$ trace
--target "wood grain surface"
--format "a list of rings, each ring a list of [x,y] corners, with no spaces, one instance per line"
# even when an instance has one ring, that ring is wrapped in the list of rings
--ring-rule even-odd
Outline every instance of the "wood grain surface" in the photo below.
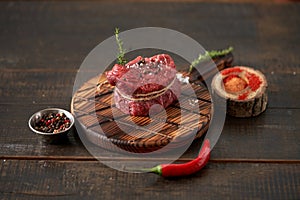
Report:
[[[299,168],[300,164],[245,163],[217,163],[211,162],[201,171],[190,177],[166,179],[153,174],[131,174],[114,170],[106,167],[98,162],[88,161],[83,162],[53,161],[42,160],[38,161],[8,160],[0,163],[1,177],[0,182],[2,186],[0,190],[3,198],[22,199],[79,199],[83,198],[88,199],[151,199],[155,198],[160,199],[198,199],[200,198],[209,199],[296,199],[300,196],[299,179],[300,173]]]
[[[156,1],[139,2],[79,1],[53,1],[0,1],[0,127],[0,199],[42,199],[46,198],[65,199],[81,199],[85,197],[91,199],[200,199],[300,199],[299,167],[300,159],[300,103],[299,99],[300,49],[300,3],[274,3],[186,2],[173,3]],[[70,133],[67,141],[56,145],[45,144],[29,130],[27,123],[31,114],[46,107],[57,107],[70,109],[74,81],[77,71],[85,57],[96,45],[112,35],[115,27],[125,30],[144,26],[165,27],[187,34],[209,50],[234,46],[234,64],[250,66],[261,70],[266,76],[269,87],[269,104],[267,110],[258,117],[245,119],[227,118],[221,137],[212,152],[211,160],[204,170],[192,176],[179,179],[164,179],[152,174],[134,174],[116,171],[98,162],[85,148],[75,130]],[[196,141],[177,162],[185,162],[195,157],[201,144],[201,139]],[[116,161],[107,152],[100,159]]]

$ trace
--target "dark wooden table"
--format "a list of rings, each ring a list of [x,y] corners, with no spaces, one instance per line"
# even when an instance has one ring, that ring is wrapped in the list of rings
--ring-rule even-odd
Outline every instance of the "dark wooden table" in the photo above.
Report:
[[[0,1],[0,111],[1,115],[0,132],[0,199],[45,199],[49,198],[62,199],[246,199],[300,199],[300,103],[299,99],[300,85],[300,3],[222,3],[178,2],[174,3],[158,2],[126,2],[78,1]],[[28,129],[27,120],[34,112],[47,107],[60,107],[70,110],[73,84],[77,70],[87,53],[99,43],[112,35],[115,27],[125,30],[145,26],[166,27],[185,33],[199,42],[207,49],[219,49],[230,45],[234,46],[235,65],[247,65],[260,69],[266,76],[269,83],[269,103],[267,111],[258,117],[247,119],[238,119],[227,117],[224,129],[220,138],[212,153],[210,161],[204,169],[190,177],[166,179],[153,174],[137,174],[121,172],[107,167],[96,160],[88,153],[75,131],[70,133],[68,142],[58,145],[45,144]],[[186,161],[193,158],[194,154],[188,154],[179,159]],[[110,159],[109,155],[103,155],[104,159]]]

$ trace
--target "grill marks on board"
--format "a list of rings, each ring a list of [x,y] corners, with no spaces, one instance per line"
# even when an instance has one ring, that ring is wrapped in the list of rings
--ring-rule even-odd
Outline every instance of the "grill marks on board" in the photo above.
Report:
[[[182,84],[182,93],[179,101],[167,108],[165,112],[161,112],[150,118],[146,117],[130,116],[125,114],[115,107],[113,99],[113,92],[114,88],[109,85],[104,83],[105,80],[102,76],[99,80],[97,76],[83,85],[75,94],[73,98],[72,109],[77,119],[83,126],[86,129],[93,133],[89,137],[92,142],[102,147],[112,149],[121,148],[124,150],[132,152],[148,152],[155,151],[165,146],[175,140],[175,145],[183,145],[188,142],[191,138],[195,136],[194,133],[203,134],[203,130],[207,129],[210,119],[211,105],[209,91],[201,84],[191,84],[193,91],[186,85]],[[185,138],[177,142],[175,138]]]

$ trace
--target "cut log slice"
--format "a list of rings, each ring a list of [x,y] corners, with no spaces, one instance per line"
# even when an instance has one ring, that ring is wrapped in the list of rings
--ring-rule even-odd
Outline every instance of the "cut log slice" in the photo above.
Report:
[[[226,99],[227,103],[227,114],[231,116],[238,117],[251,117],[256,116],[262,113],[266,109],[268,100],[267,93],[267,81],[264,75],[260,71],[247,67],[241,66],[237,66],[232,68],[228,68],[215,75],[212,82],[212,89],[213,93],[221,97]]]

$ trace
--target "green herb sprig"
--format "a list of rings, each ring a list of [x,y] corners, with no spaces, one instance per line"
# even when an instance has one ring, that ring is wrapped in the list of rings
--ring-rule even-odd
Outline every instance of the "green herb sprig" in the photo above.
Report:
[[[209,51],[205,51],[205,53],[203,54],[199,54],[198,58],[194,60],[191,64],[189,69],[189,73],[191,73],[193,68],[197,66],[200,62],[210,59],[213,59],[220,56],[223,56],[233,51],[234,48],[231,46],[226,49],[220,50],[219,51],[215,50]]]
[[[119,52],[117,58],[118,58],[117,60],[118,64],[123,65],[124,65],[128,62],[127,61],[125,58],[125,54],[126,50],[123,47],[123,43],[121,39],[119,37],[119,28],[115,28],[115,36],[118,47]]]

